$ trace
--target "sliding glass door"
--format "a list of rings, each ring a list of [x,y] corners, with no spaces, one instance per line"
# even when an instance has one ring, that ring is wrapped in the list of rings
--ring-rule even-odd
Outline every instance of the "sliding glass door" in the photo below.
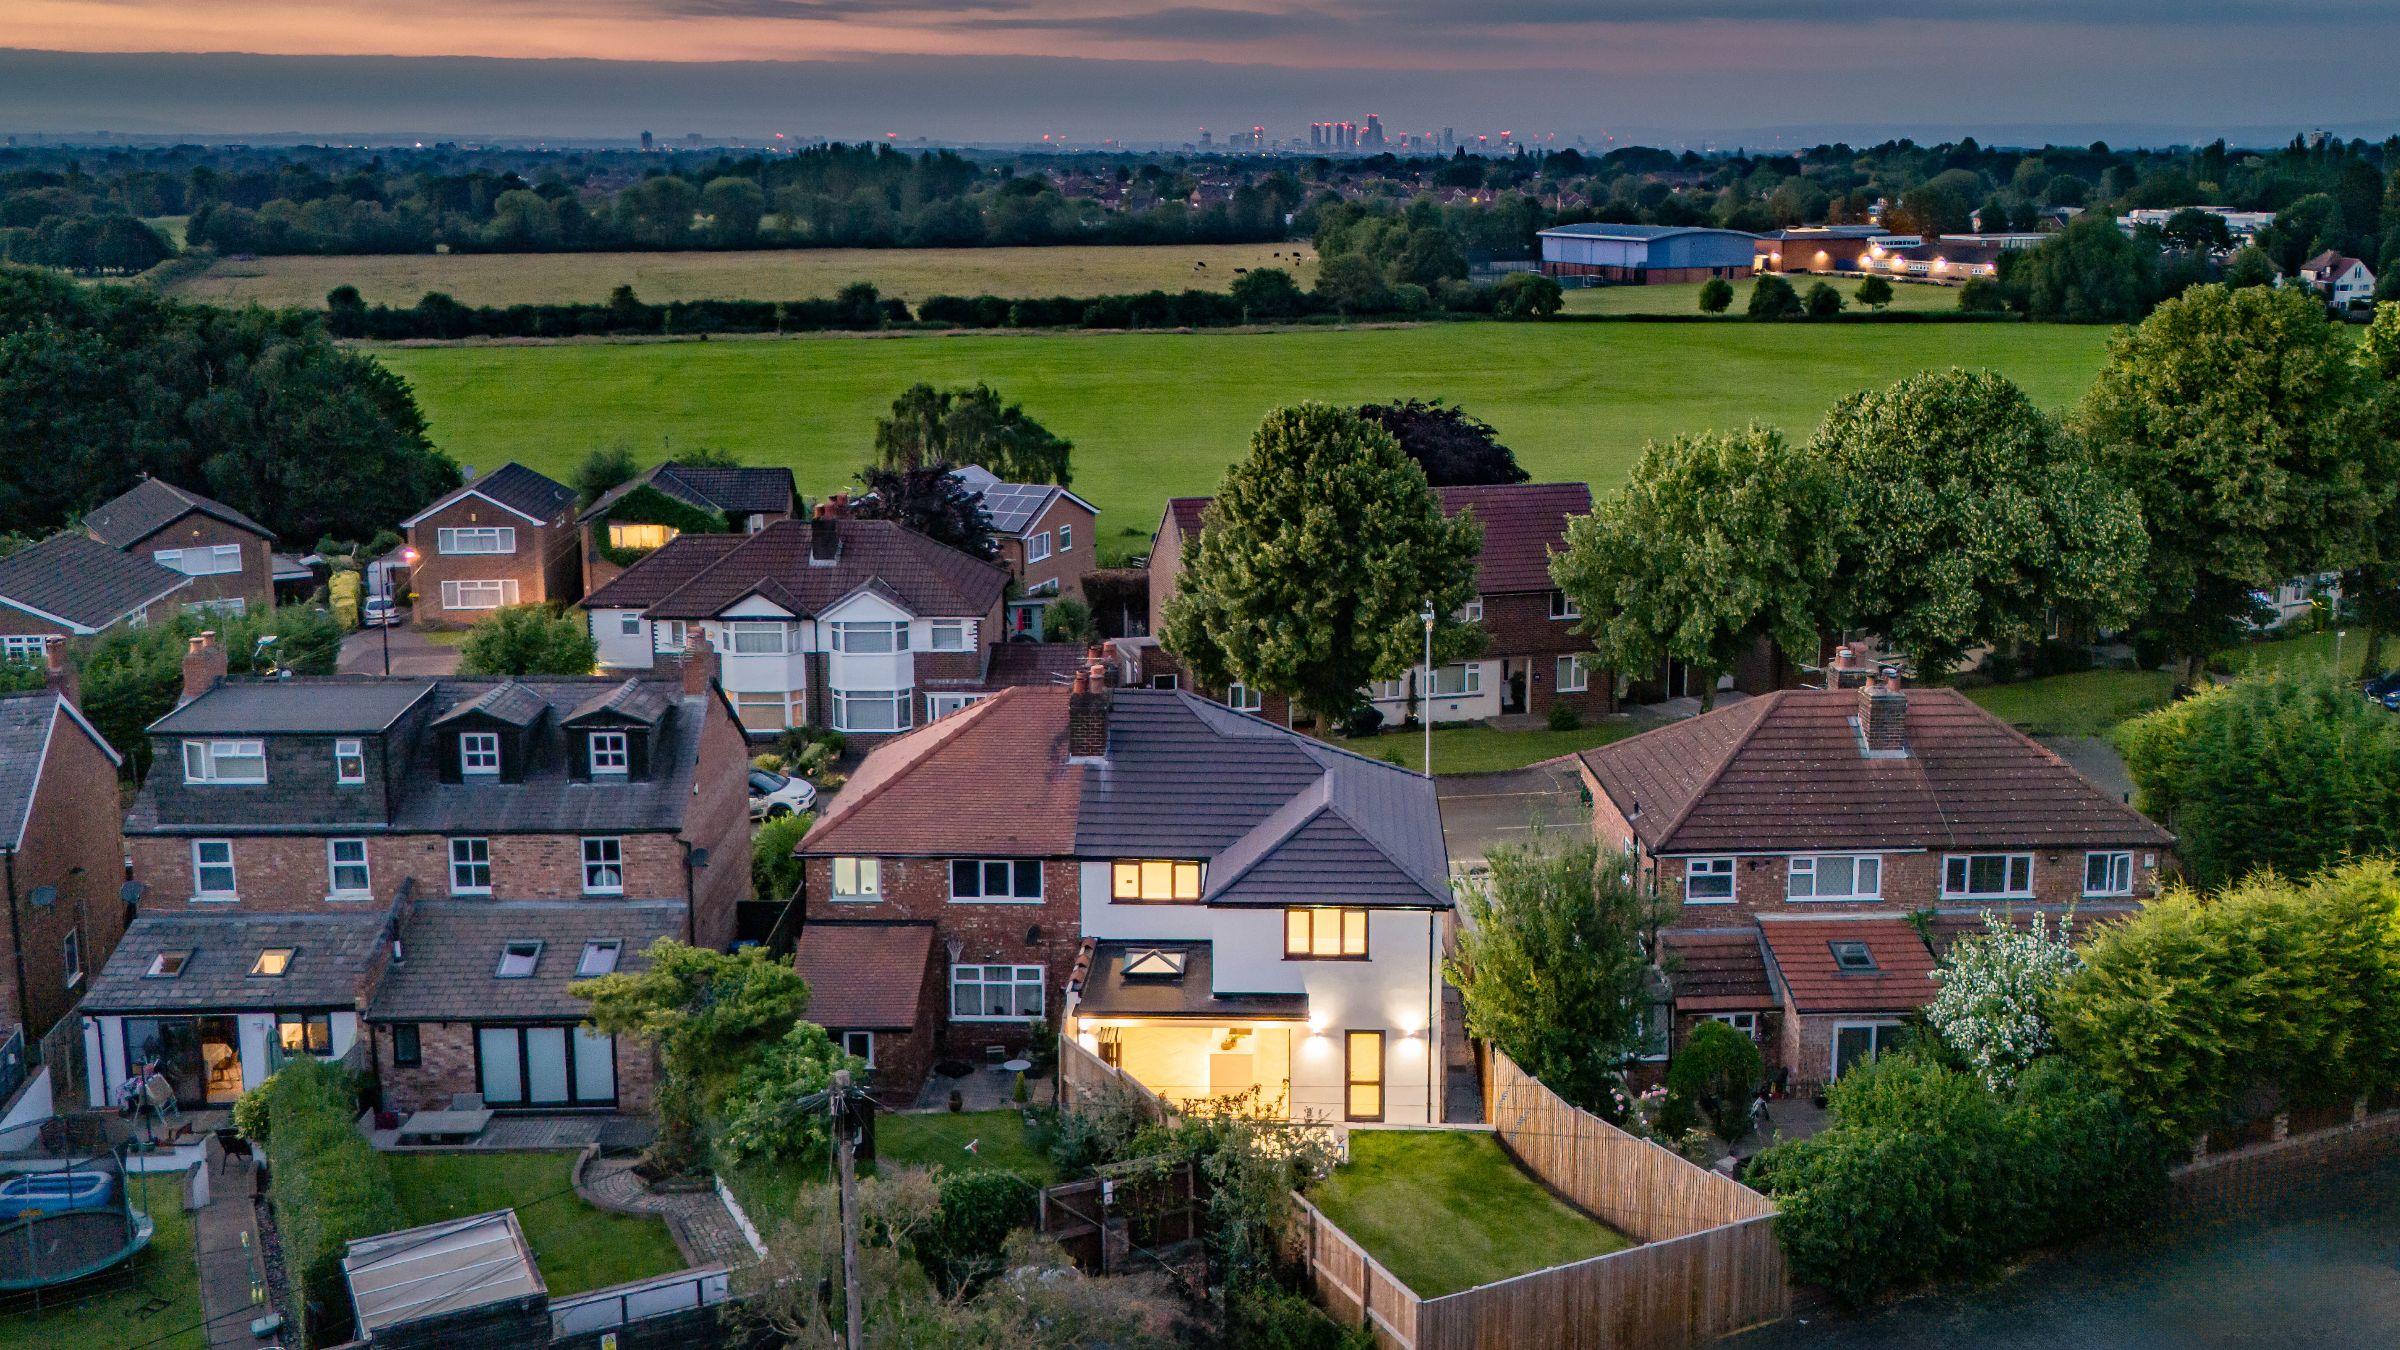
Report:
[[[520,1109],[613,1107],[616,1103],[612,1037],[570,1026],[480,1026],[476,1030],[479,1082],[487,1107]]]

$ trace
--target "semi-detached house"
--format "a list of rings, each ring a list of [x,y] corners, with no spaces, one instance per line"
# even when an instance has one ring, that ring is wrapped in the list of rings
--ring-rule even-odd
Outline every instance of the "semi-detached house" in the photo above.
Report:
[[[638,969],[642,951],[660,935],[721,949],[731,945],[750,880],[744,741],[701,655],[678,678],[224,678],[222,651],[200,638],[186,662],[186,701],[149,728],[155,763],[124,824],[143,908],[83,1002],[92,1101],[103,1103],[138,1063],[155,1062],[188,1106],[224,1104],[295,1055],[351,1057],[374,1067],[394,1101],[419,1106],[475,1090],[497,1109],[632,1108],[647,1104],[651,1070],[647,1051],[577,1028],[586,1011],[563,991],[574,975]]]
[[[1111,688],[1096,668],[1068,687],[1019,687],[877,749],[798,851],[805,863],[803,969],[813,944],[842,942],[853,987],[866,978],[901,1004],[925,987],[906,1032],[875,1032],[877,1073],[907,1092],[933,1057],[978,1058],[1023,1047],[1031,1021],[1043,1020],[1171,1101],[1256,1089],[1265,1104],[1297,1118],[1424,1123],[1441,1120],[1439,966],[1453,913],[1437,803],[1431,782],[1179,690]],[[939,970],[926,979],[924,930]]]
[[[1579,755],[1600,843],[1629,851],[1675,909],[1661,940],[1676,1022],[1676,1044],[1701,1017],[1726,1021],[1758,1038],[1769,1062],[1802,1088],[1825,1082],[1877,1053],[1933,995],[1934,954],[1910,916],[1929,912],[1937,936],[1975,929],[1986,909],[2024,922],[2036,911],[2086,924],[2135,909],[2173,865],[2174,836],[1951,688],[1901,688],[1897,675],[1868,676],[1843,648],[1831,673],[1836,688],[1770,692]]]

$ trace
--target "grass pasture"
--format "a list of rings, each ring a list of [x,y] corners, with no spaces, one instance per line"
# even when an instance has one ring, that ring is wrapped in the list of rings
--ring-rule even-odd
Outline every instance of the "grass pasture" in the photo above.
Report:
[[[1571,315],[1699,315],[1698,296],[1705,282],[1629,285],[1572,289],[1564,291],[1564,313]],[[1894,299],[1885,312],[1955,312],[1958,307],[1958,288],[1925,283],[1894,280]],[[1817,276],[1792,274],[1784,278],[1803,296],[1819,281],[1825,281],[1841,293],[1850,308],[1844,312],[1867,312],[1854,301],[1860,279],[1853,276]],[[1734,299],[1727,314],[1741,316],[1755,282],[1748,279],[1733,279]]]
[[[428,291],[442,291],[466,305],[600,302],[619,284],[630,284],[647,303],[708,299],[790,300],[829,297],[851,282],[872,281],[884,295],[918,302],[931,295],[1087,296],[1107,293],[1228,289],[1240,268],[1275,266],[1293,272],[1302,285],[1314,284],[1313,250],[1305,242],[1260,244],[948,249],[860,249],[443,255],[281,256],[222,261],[171,288],[180,298],[214,303],[322,307],[326,293],[343,283],[356,286],[368,302],[411,306]]]
[[[414,387],[437,443],[463,462],[487,469],[512,458],[563,481],[588,450],[622,438],[646,461],[689,446],[721,446],[746,462],[789,465],[810,497],[847,485],[870,455],[873,421],[908,384],[988,382],[1076,445],[1074,488],[1098,507],[1104,556],[1144,551],[1167,496],[1211,493],[1266,411],[1305,398],[1352,404],[1412,395],[1449,398],[1492,423],[1536,479],[1588,481],[1603,492],[1623,482],[1646,440],[1763,420],[1803,437],[1837,398],[1929,368],[1988,365],[2016,380],[2043,406],[2062,410],[2082,394],[2102,362],[2108,329],[2041,325],[1476,324],[1129,333],[1064,333],[385,347],[376,354]]]

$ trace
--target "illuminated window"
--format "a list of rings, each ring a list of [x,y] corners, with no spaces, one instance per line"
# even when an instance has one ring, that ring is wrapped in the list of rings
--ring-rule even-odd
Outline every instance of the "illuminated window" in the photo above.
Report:
[[[662,547],[680,532],[666,525],[611,520],[609,524],[609,540],[611,547],[623,550],[652,550]]]
[[[1368,915],[1364,909],[1312,907],[1287,909],[1285,913],[1285,959],[1358,959],[1368,956]]]
[[[1384,1036],[1381,1031],[1349,1031],[1345,1036],[1346,1084],[1345,1117],[1351,1121],[1379,1121],[1383,1118]]]
[[[1148,901],[1164,902],[1197,901],[1201,895],[1204,876],[1203,865],[1196,861],[1154,860],[1121,860],[1113,863],[1112,900],[1133,902]]]
[[[880,898],[880,867],[878,858],[836,857],[832,864],[834,898],[850,900],[875,900]]]
[[[288,948],[262,949],[255,961],[249,974],[256,977],[279,978],[286,975],[294,955],[294,949]]]

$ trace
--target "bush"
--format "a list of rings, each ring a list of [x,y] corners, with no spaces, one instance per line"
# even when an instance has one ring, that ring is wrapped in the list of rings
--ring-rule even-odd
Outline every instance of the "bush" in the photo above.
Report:
[[[1844,301],[1839,291],[1828,282],[1818,281],[1806,293],[1803,303],[1807,315],[1812,318],[1826,318],[1838,315],[1844,307]]]
[[[1497,318],[1509,319],[1548,318],[1558,313],[1563,306],[1563,291],[1555,279],[1537,272],[1513,272],[1502,278],[1493,288],[1492,312]]]
[[[829,1122],[823,1110],[800,1110],[799,1101],[826,1088],[839,1068],[863,1074],[864,1062],[841,1052],[823,1027],[805,1021],[794,1024],[782,1037],[760,1050],[725,1097],[718,1142],[725,1155],[738,1162],[761,1158],[788,1160],[823,1159],[830,1141]]]
[[[1363,738],[1378,735],[1385,721],[1385,715],[1371,704],[1363,703],[1342,717],[1339,726],[1342,735],[1349,738]]]
[[[460,646],[459,674],[477,676],[589,675],[597,668],[597,648],[586,618],[578,611],[535,605],[518,605],[501,608],[476,623]]]
[[[1717,1135],[1729,1143],[1741,1139],[1750,1130],[1750,1108],[1764,1075],[1760,1052],[1748,1036],[1714,1019],[1699,1022],[1669,1065],[1666,1081],[1673,1097],[1690,1102],[1706,1115]],[[1691,1127],[1685,1123],[1676,1135]]]
[[[1873,310],[1880,311],[1893,302],[1894,292],[1890,282],[1880,275],[1870,275],[1863,280],[1856,291],[1856,300]]]
[[[1698,304],[1701,311],[1710,314],[1723,314],[1730,307],[1734,294],[1731,284],[1723,278],[1713,278],[1701,287],[1698,298]]]
[[[2003,313],[2007,307],[2006,293],[1998,282],[1991,277],[1971,277],[1959,290],[1958,302],[1960,311],[1974,313]]]
[[[1043,638],[1045,642],[1068,644],[1088,644],[1098,640],[1098,630],[1089,607],[1082,601],[1071,597],[1062,597],[1052,602],[1043,614]]]
[[[348,1241],[405,1227],[388,1164],[356,1128],[357,1094],[349,1074],[334,1063],[303,1057],[290,1062],[237,1103],[237,1120],[246,1137],[262,1144],[272,1179],[270,1195],[285,1276],[295,1306],[303,1311],[309,1344],[333,1344],[347,1339],[352,1316],[340,1262]]]
[[[804,875],[804,865],[792,853],[816,819],[812,811],[764,819],[755,828],[753,842],[753,899],[773,901],[788,900],[799,888]]]
[[[1547,715],[1547,725],[1550,730],[1556,732],[1569,732],[1579,729],[1582,725],[1582,720],[1576,709],[1570,704],[1563,702],[1554,702],[1549,709]]]
[[[1756,280],[1746,308],[1747,316],[1754,320],[1778,320],[1796,317],[1802,312],[1802,306],[1798,296],[1789,282],[1778,276],[1764,274]]]
[[[916,1235],[914,1247],[918,1262],[945,1292],[954,1295],[967,1291],[997,1269],[997,1258],[1010,1232],[1035,1221],[1038,1192],[1016,1174],[995,1169],[941,1174],[939,1181],[940,1205],[934,1220]]]
[[[1377,1343],[1372,1331],[1366,1328],[1350,1329],[1338,1324],[1307,1296],[1261,1283],[1227,1291],[1225,1345],[1231,1350],[1373,1350]]]

